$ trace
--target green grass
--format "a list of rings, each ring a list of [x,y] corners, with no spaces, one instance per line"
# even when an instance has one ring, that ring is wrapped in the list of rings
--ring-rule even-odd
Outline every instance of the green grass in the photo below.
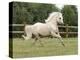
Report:
[[[38,42],[34,45],[32,45],[32,44],[34,40],[35,39],[29,40],[24,40],[21,38],[14,38],[13,41],[13,56],[14,58],[18,58],[22,57],[20,58],[25,57],[35,57],[39,56],[37,57],[42,56],[52,56],[65,55],[71,55],[78,54],[78,39],[76,38],[63,38],[64,44],[65,42],[65,47],[62,46],[58,39],[54,38],[41,38],[41,40],[44,45],[45,46],[41,47],[39,41],[36,41]]]

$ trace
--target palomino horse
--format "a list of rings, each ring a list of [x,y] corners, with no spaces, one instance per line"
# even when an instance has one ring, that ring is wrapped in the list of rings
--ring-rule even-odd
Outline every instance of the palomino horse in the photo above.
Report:
[[[58,24],[64,24],[63,20],[62,13],[59,12],[52,12],[47,19],[45,20],[45,23],[40,23],[40,22],[35,23],[34,25],[27,25],[25,26],[24,31],[25,31],[26,36],[25,35],[22,35],[22,36],[25,40],[28,40],[29,39],[32,38],[32,35],[34,35],[36,39],[35,39],[35,42],[38,40],[41,42],[40,39],[39,39],[40,37],[39,37],[40,34],[41,36],[48,36],[48,35],[51,35],[52,37],[55,37],[59,39],[62,45],[65,46],[61,37],[59,33]],[[41,44],[43,44],[41,43]]]

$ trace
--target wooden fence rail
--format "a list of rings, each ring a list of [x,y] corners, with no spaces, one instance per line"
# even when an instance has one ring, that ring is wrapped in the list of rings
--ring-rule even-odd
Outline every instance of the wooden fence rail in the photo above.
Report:
[[[65,25],[67,26],[58,26],[61,27],[66,28],[64,27],[73,28],[79,28],[76,26],[69,26]],[[24,26],[24,24],[11,24],[8,26]]]
[[[65,25],[67,26],[59,26],[59,28],[65,28],[67,30],[64,32],[59,32],[62,34],[66,34],[66,36],[67,38],[69,34],[77,34],[79,32],[71,32],[67,31],[71,28],[74,29],[78,29],[78,26],[71,26]],[[25,25],[23,24],[11,24],[8,26],[14,26],[17,27],[15,26],[20,27]],[[14,34],[15,32],[15,34],[18,33],[19,34],[20,33],[24,33],[24,31],[9,31],[9,32]]]

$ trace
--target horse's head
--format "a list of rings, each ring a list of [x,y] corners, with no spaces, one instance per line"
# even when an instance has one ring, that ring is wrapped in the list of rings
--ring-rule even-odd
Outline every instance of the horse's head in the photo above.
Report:
[[[58,12],[52,12],[49,16],[47,20],[45,20],[46,23],[51,22],[55,22],[60,24],[64,24],[63,19],[62,13]]]
[[[63,19],[62,13],[58,12],[57,15],[56,19],[59,24],[64,24]]]

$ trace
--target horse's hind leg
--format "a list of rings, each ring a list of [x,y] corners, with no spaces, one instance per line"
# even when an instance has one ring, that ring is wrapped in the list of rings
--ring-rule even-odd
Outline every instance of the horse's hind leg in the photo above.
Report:
[[[44,46],[41,40],[40,39],[39,35],[36,36],[36,37],[40,43],[41,46]]]
[[[23,36],[22,34],[22,38],[25,40],[26,39],[24,34]]]
[[[21,36],[26,40],[28,40],[32,38],[32,33],[28,33],[30,32],[26,33],[26,36],[24,35]]]
[[[36,37],[34,42],[32,43],[34,44],[38,41],[39,41],[41,46],[43,46],[43,44],[41,40],[40,39],[39,34],[35,34],[35,38]]]
[[[41,40],[39,38],[40,45],[43,46],[44,46]]]
[[[35,45],[38,39],[36,37],[34,41],[32,44],[33,45]]]

